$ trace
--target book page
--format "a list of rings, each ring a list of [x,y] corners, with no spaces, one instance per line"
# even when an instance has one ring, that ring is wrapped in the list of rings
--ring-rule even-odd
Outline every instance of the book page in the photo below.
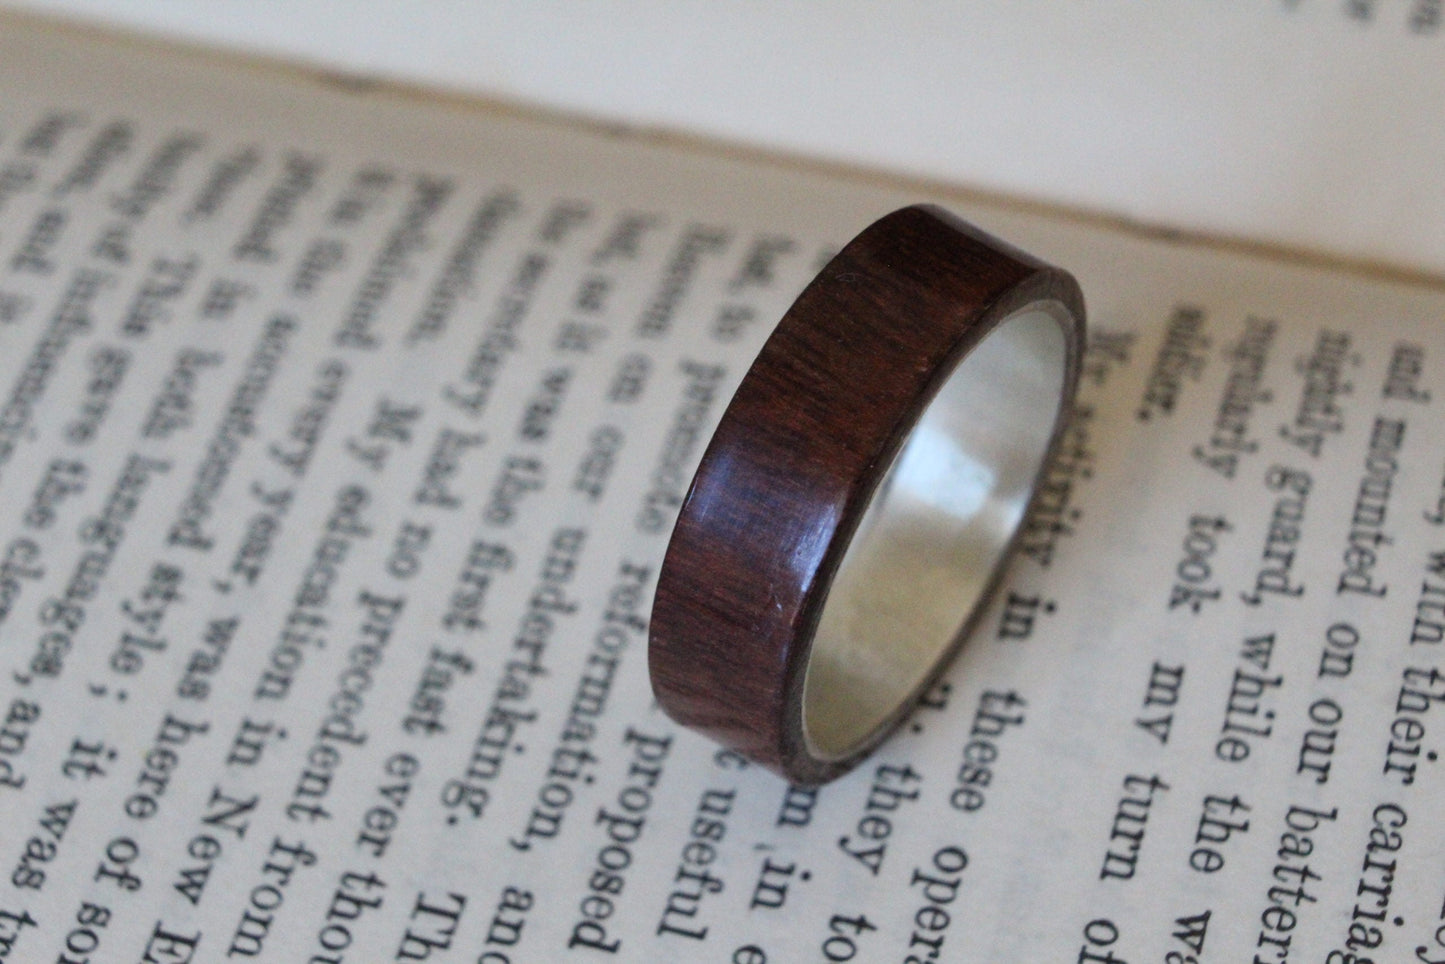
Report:
[[[541,104],[618,123],[678,130],[1131,218],[1149,224],[1445,273],[1445,190],[1437,174],[1445,156],[1438,106],[1445,99],[1440,0],[1172,0],[1168,2],[1018,0],[991,3],[776,0],[765,5],[606,0],[587,4],[438,0],[428,3],[299,0],[262,7],[247,0],[6,0],[18,5],[283,56],[348,72],[405,79]]]
[[[669,722],[654,705],[645,672],[646,619],[671,523],[708,434],[774,321],[832,251],[876,215],[913,199],[885,185],[692,152],[626,137],[8,21],[0,35],[0,890],[0,961],[800,961],[1432,961],[1445,959],[1438,706],[1445,698],[1445,440],[1437,433],[1445,295],[996,208],[959,209],[987,228],[1079,274],[1094,330],[1076,411],[1002,588],[954,667],[897,735],[850,776],[816,791],[796,788]]]

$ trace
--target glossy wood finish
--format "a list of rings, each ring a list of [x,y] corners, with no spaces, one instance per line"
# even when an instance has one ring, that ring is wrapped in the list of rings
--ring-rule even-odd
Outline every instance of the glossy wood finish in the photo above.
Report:
[[[898,723],[946,663],[956,643],[882,726],[840,759],[821,759],[809,751],[802,724],[803,684],[813,632],[834,573],[878,483],[927,404],[957,364],[999,321],[1038,301],[1059,302],[1068,312],[1064,410],[1074,391],[1083,336],[1083,299],[1074,279],[934,207],[916,206],[892,213],[864,230],[834,258],[787,312],[741,383],[706,450],[675,527],[659,579],[651,620],[649,662],[655,695],[669,715],[802,785],[822,783],[850,769]]]

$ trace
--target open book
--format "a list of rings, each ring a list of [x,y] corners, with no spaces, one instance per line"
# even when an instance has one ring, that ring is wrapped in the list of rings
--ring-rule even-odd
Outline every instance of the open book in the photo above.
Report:
[[[0,32],[0,922],[0,961],[814,961],[1445,961],[1445,828],[1438,819],[1445,627],[1445,439],[1436,428],[1445,381],[1445,291],[1190,244],[893,183],[749,159],[410,93],[327,82],[288,70],[6,19]],[[855,773],[818,791],[800,790],[673,725],[654,707],[645,674],[646,614],[672,520],[711,427],[772,324],[831,251],[878,214],[913,200],[936,200],[1080,277],[1093,331],[1080,400],[1004,586],[958,661],[905,727]]]

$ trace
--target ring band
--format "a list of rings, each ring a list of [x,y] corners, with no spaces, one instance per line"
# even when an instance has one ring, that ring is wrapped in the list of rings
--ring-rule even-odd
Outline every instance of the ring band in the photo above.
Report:
[[[804,786],[826,782],[853,767],[891,731],[937,678],[997,583],[1076,389],[1084,332],[1083,298],[1074,279],[933,206],[914,206],[886,215],[845,246],[790,307],[741,382],[705,451],[674,528],[658,581],[651,621],[648,665],[656,698],[670,716]]]

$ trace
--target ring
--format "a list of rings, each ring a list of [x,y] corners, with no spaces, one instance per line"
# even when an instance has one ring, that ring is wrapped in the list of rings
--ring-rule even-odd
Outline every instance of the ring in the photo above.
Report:
[[[818,785],[851,769],[896,726],[941,673],[994,590],[1075,395],[1084,335],[1083,297],[1073,278],[933,206],[914,206],[885,215],[842,249],[787,311],[744,377],[712,436],[680,511],[658,579],[650,623],[649,668],[656,699],[670,716],[801,785]]]

